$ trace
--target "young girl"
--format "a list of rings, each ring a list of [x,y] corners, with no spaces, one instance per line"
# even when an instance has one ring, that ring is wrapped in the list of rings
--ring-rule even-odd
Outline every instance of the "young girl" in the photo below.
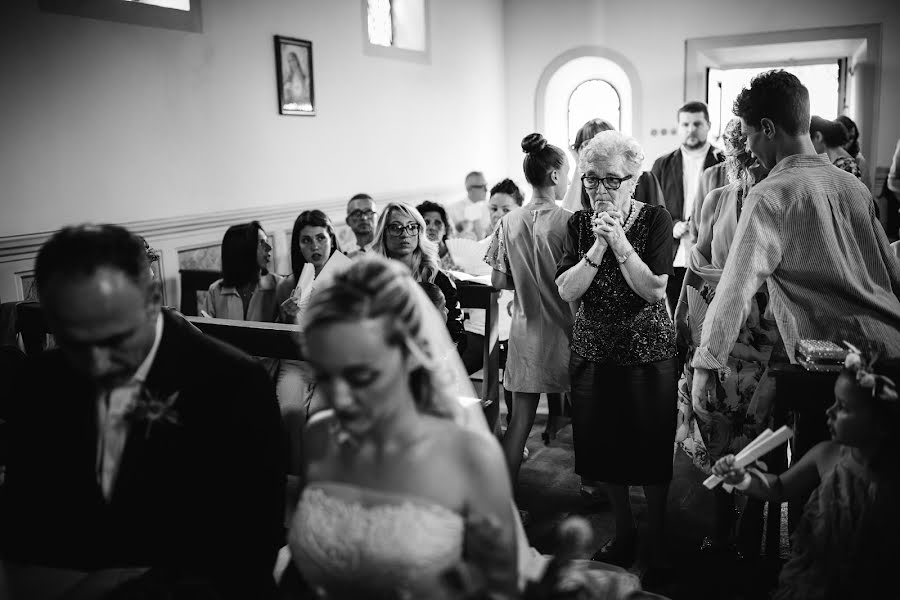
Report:
[[[900,366],[896,360],[878,362],[874,367],[864,362],[859,353],[854,352],[847,356],[844,369],[835,385],[835,403],[827,410],[828,426],[833,440],[817,444],[786,472],[778,476],[736,467],[733,454],[723,457],[713,466],[713,472],[748,495],[767,501],[793,500],[813,490],[792,538],[792,554],[782,571],[775,599],[800,598],[808,599],[882,597],[875,592],[894,582],[900,536],[900,516],[897,511],[900,449],[900,409],[895,382],[900,374]]]

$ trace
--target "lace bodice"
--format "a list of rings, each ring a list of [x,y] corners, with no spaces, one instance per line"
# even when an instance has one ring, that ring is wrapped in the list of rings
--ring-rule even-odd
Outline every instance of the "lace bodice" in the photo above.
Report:
[[[360,597],[364,590],[366,597],[405,598],[443,598],[442,586],[437,583],[441,575],[461,560],[464,536],[463,517],[449,509],[425,500],[414,499],[340,483],[324,482],[309,485],[302,493],[291,527],[289,543],[294,562],[309,585],[326,590],[328,598]]]

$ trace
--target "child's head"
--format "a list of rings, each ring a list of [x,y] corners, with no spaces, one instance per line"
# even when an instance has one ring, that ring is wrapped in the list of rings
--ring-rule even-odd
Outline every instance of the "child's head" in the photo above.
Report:
[[[900,407],[895,382],[900,381],[900,361],[894,359],[877,361],[871,367],[858,353],[851,353],[845,362],[845,366],[835,385],[835,403],[827,410],[828,426],[834,440],[845,445],[871,449],[879,453],[888,449],[888,445],[896,445],[900,432]]]
[[[428,297],[446,320],[449,311],[446,306],[446,299],[441,289],[436,284],[429,282],[420,282],[419,284],[425,292]]]

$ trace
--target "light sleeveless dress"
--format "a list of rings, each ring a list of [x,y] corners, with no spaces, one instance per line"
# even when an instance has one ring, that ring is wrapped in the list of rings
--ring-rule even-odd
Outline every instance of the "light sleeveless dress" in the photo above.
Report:
[[[307,583],[332,598],[388,597],[393,598],[451,598],[440,578],[462,560],[465,523],[459,514],[433,502],[337,482],[314,482],[304,490],[295,513],[289,535],[289,544],[294,562]]]

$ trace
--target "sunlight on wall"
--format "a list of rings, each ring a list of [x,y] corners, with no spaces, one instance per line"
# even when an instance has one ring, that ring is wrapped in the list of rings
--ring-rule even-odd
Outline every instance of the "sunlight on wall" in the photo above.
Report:
[[[583,56],[572,60],[561,66],[550,78],[546,87],[544,107],[544,135],[551,143],[563,148],[569,145],[569,102],[575,90],[585,82],[591,80],[604,80],[618,92],[621,110],[620,115],[621,130],[630,136],[632,132],[632,86],[629,78],[621,67],[610,59],[596,56]],[[577,117],[573,116],[573,125],[576,129],[590,118],[603,117],[600,113],[588,116],[584,112]],[[584,117],[580,123],[574,124],[575,119]]]
[[[617,90],[608,81],[593,79],[582,83],[571,94],[568,105],[568,145],[573,143],[578,132],[585,122],[597,118],[605,119],[618,129],[621,129],[621,103]]]
[[[714,142],[718,141],[725,124],[733,117],[732,110],[733,102],[742,89],[749,86],[751,80],[755,75],[775,68],[779,68],[796,75],[809,90],[811,115],[818,115],[827,119],[834,119],[839,114],[839,69],[836,61],[830,63],[796,66],[762,67],[730,69],[709,69],[708,86],[708,102],[711,124],[710,134]]]

